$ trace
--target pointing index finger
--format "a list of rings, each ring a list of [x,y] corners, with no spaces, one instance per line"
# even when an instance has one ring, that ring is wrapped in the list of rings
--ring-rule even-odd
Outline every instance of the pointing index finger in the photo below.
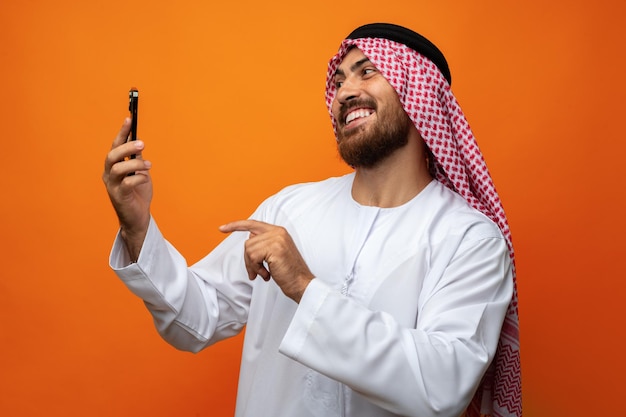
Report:
[[[245,231],[250,232],[254,234],[259,234],[268,231],[270,225],[266,223],[254,220],[241,220],[228,223],[219,227],[219,230],[224,233],[229,233],[237,231]]]

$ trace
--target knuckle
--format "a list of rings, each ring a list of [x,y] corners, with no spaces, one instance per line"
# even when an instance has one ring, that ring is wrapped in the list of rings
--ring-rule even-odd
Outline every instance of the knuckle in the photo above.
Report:
[[[116,163],[112,165],[111,166],[109,173],[110,176],[116,176],[120,175],[120,170],[119,163]]]
[[[112,155],[112,152],[108,152],[105,158],[105,166],[111,166],[114,162]]]

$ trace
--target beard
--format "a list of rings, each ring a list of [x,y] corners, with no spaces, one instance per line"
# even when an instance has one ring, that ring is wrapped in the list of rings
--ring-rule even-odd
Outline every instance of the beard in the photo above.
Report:
[[[399,104],[385,111],[378,112],[376,104],[369,101],[361,101],[353,103],[341,109],[338,121],[337,135],[338,143],[338,150],[341,157],[347,164],[354,168],[373,168],[397,150],[405,146],[408,142],[408,136],[412,122],[409,117]],[[376,109],[377,122],[372,125],[359,126],[345,135],[342,130],[347,112],[358,106],[362,106]]]

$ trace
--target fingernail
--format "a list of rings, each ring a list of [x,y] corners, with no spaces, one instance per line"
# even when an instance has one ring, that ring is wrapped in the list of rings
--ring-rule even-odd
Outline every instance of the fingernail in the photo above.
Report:
[[[141,140],[137,140],[133,142],[135,142],[135,147],[138,149],[143,149],[144,145],[144,144]]]

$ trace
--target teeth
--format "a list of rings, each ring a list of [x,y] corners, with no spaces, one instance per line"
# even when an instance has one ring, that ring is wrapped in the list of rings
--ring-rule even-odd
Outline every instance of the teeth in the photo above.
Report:
[[[367,117],[373,113],[371,110],[363,109],[357,109],[357,110],[350,112],[347,116],[345,122],[347,124],[354,120],[358,118]]]

